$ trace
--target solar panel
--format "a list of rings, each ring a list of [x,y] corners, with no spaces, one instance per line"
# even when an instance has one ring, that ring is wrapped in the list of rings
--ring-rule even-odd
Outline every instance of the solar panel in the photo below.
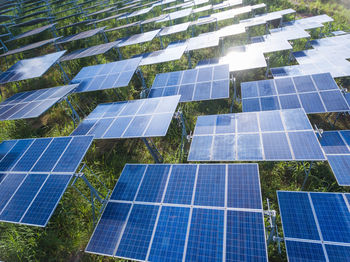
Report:
[[[145,14],[146,14],[152,10],[153,8],[153,6],[146,8],[135,11],[130,14],[129,13],[127,17],[130,18],[138,16]]]
[[[279,79],[265,80],[241,83],[242,103],[242,108],[243,112],[263,111],[283,109],[304,108],[306,113],[317,113],[336,112],[349,111],[350,108],[337,84],[329,73],[323,74],[307,75],[288,78],[288,77]]]
[[[243,4],[243,1],[241,0],[226,0],[228,1],[224,1],[221,3],[213,5],[213,10],[215,10],[227,8],[232,6],[239,5]]]
[[[230,114],[202,116],[198,117],[188,157],[188,161],[290,161],[295,160],[299,161],[310,160],[326,160],[320,145],[308,119],[303,109],[291,109],[289,110],[280,110],[257,112]]]
[[[1,156],[0,161],[1,176],[0,183],[0,221],[45,227],[68,185],[73,175],[93,140],[93,136],[81,136],[72,138],[68,137],[43,138],[35,139],[13,140],[3,141],[0,145]]]
[[[326,23],[334,21],[332,18],[325,14],[321,15],[315,16],[313,16],[300,19],[284,23],[286,24],[284,25],[294,25],[306,30],[315,29],[313,28],[323,27],[323,23]]]
[[[105,30],[105,32],[109,32],[116,31],[122,29],[131,27],[136,26],[138,26],[142,23],[139,21],[138,21],[131,23],[122,25],[117,27],[115,27]]]
[[[7,42],[8,42],[20,39],[31,36],[35,35],[52,28],[56,25],[55,24],[52,24],[37,28],[36,28],[32,30],[25,32],[19,35],[15,36],[12,38],[6,41]]]
[[[349,219],[349,194],[336,193],[294,192],[279,191],[277,192],[283,227],[287,253],[289,261],[343,261],[347,260],[347,255],[349,254],[350,232],[347,226]]]
[[[232,9],[216,13],[210,15],[210,17],[217,19],[217,21],[221,21],[229,19],[232,19],[239,15],[247,13],[250,13],[252,10],[251,6],[243,6],[243,7]]]
[[[283,27],[271,29],[269,30],[272,36],[278,38],[282,38],[288,40],[293,40],[305,38],[309,38],[310,37],[309,33],[308,33],[304,30],[294,26],[283,26]]]
[[[267,257],[259,176],[257,164],[232,164],[228,165],[220,164],[211,165],[167,164],[161,165],[127,164],[124,169],[115,187],[105,210],[86,248],[85,252],[142,261],[213,261],[227,259],[231,261],[244,260],[267,261]]]
[[[192,10],[193,15],[194,14],[202,12],[209,11],[213,9],[213,7],[210,3],[210,5],[208,5],[196,8]]]
[[[23,52],[37,48],[41,47],[48,44],[53,43],[61,37],[57,37],[59,38],[54,38],[30,44],[27,45],[13,50],[9,50],[9,51],[5,53],[0,55],[0,57],[8,56],[11,55]]]
[[[103,54],[116,47],[120,41],[121,40],[116,40],[118,41],[103,44],[90,47],[77,50],[64,56],[60,59],[61,62],[66,61],[83,58]]]
[[[71,84],[80,84],[78,88],[74,92],[78,93],[81,92],[87,92],[107,89],[123,87],[128,85],[136,70],[142,58],[130,58],[132,59],[123,60],[106,64],[102,64],[85,67],[77,74],[71,82]]]
[[[98,28],[82,32],[78,33],[77,34],[65,37],[64,38],[57,41],[57,44],[62,44],[74,41],[88,38],[93,36],[104,31],[105,27],[100,27],[102,28]]]
[[[134,100],[119,102],[98,105],[82,123],[73,131],[72,136],[85,134],[94,135],[95,139],[122,138],[152,137],[165,136],[176,109],[180,96],[169,96],[169,97]]]
[[[85,24],[89,23],[95,21],[94,19],[85,19],[87,20],[80,21],[73,23],[72,23],[59,27],[55,28],[58,30],[63,30],[71,27],[75,27]]]
[[[121,13],[111,16],[106,17],[102,19],[96,20],[94,20],[94,21],[87,24],[87,25],[91,25],[107,21],[114,19],[116,19],[126,14],[127,13]]]
[[[133,35],[124,40],[120,43],[119,42],[118,47],[122,47],[131,45],[138,44],[150,41],[152,41],[154,37],[156,37],[160,31],[160,29],[156,29],[158,30],[155,30],[144,33]]]
[[[159,36],[166,36],[168,35],[177,33],[187,31],[188,28],[191,22],[186,22],[184,23],[183,23],[167,27],[162,28],[160,32],[159,31]]]
[[[186,41],[187,47],[186,51],[192,51],[201,49],[205,48],[216,47],[219,45],[219,36],[215,33],[217,32],[212,32],[208,33],[204,33],[199,35],[200,36],[190,38]]]
[[[15,19],[16,21],[21,20],[34,16],[42,14],[47,13],[50,11],[48,10],[42,10],[38,11],[35,12],[31,13],[30,13],[26,15],[18,17]]]
[[[216,31],[217,36],[221,38],[227,37],[230,36],[242,34],[246,32],[246,31],[245,27],[239,24],[234,24],[222,28]]]
[[[6,100],[0,104],[0,120],[9,120],[31,118],[38,117],[59,101],[64,97],[73,91],[78,85],[69,85],[67,86],[61,86],[52,88],[35,90],[16,94]]]
[[[36,18],[32,20],[23,22],[21,23],[17,23],[12,25],[12,27],[23,27],[35,25],[45,22],[49,21],[53,18],[51,17],[39,17],[41,18]]]
[[[66,51],[57,52],[42,56],[28,59],[24,59],[19,61],[14,65],[10,67],[7,71],[0,74],[0,84],[3,84],[11,82],[24,80],[39,77],[43,75],[52,65],[56,63],[59,59]]]
[[[139,65],[141,66],[167,62],[178,60],[181,58],[187,47],[187,45],[184,41],[179,43],[175,43],[169,44],[167,48],[149,53],[145,53],[134,57],[142,57],[142,59]]]
[[[167,14],[168,15],[164,18],[157,20],[156,23],[166,22],[167,21],[171,21],[191,15],[192,12],[192,8],[189,8],[185,9],[177,11]]]
[[[225,98],[229,98],[229,69],[228,65],[218,65],[204,68],[179,71],[167,73],[157,74],[149,94],[149,98],[176,95],[181,95],[180,102],[184,102],[206,100]]]

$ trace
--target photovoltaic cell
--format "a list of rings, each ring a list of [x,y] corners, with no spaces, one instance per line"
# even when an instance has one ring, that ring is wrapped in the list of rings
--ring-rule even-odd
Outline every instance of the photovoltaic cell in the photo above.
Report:
[[[189,161],[238,161],[242,160],[251,161],[267,161],[316,160],[325,160],[324,154],[308,119],[303,109],[293,109],[289,110],[280,110],[220,115],[202,116],[198,117],[188,158]],[[227,119],[223,122],[221,119]]]
[[[184,102],[225,98],[229,98],[229,69],[228,65],[218,65],[204,68],[192,69],[189,70],[158,74],[153,83],[149,96],[150,98],[174,95],[181,95],[180,102]]]
[[[62,51],[54,53],[38,57],[27,59],[21,60],[7,70],[7,71],[0,74],[0,84],[3,84],[11,82],[24,80],[39,77],[43,75],[51,66],[55,64],[66,51]]]
[[[267,261],[266,247],[258,168],[257,164],[241,164],[189,165],[179,164],[171,165],[156,164],[152,165],[142,164],[127,164],[124,169],[116,185],[111,197],[87,247],[86,252],[117,257],[125,259],[148,261],[168,260],[173,261],[212,261],[221,260],[225,257],[231,261],[251,260],[258,261]],[[230,199],[227,203],[225,199]]]
[[[165,136],[176,109],[180,96],[170,96],[168,97],[143,99],[104,104],[101,104],[95,108],[85,120],[73,131],[72,136],[89,134],[95,136],[95,139],[120,138],[152,137],[159,136]]]
[[[287,252],[289,261],[342,261],[349,252],[350,231],[348,226],[350,219],[347,194],[337,193],[296,192],[277,191],[279,202]]]
[[[337,85],[332,77],[328,72],[324,74],[317,74],[305,76],[299,76],[287,78],[241,83],[242,101],[243,112],[262,111],[283,109],[300,108],[304,108],[306,113],[317,113],[336,112],[349,111],[349,106]],[[270,85],[266,86],[267,82]]]

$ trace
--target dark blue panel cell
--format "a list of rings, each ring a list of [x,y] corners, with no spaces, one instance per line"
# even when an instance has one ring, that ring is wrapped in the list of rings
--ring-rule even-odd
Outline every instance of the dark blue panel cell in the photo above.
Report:
[[[227,64],[223,64],[225,65],[218,65],[214,67],[214,75],[213,80],[228,79],[229,79],[229,65]]]
[[[97,138],[101,138],[106,131],[112,123],[114,119],[112,118],[105,118],[107,119],[102,119],[98,120],[94,126],[89,130],[88,135],[94,135],[96,139]]]
[[[74,137],[72,141],[60,159],[53,171],[54,172],[75,172],[83,158],[89,147],[94,137],[90,136],[80,136],[78,137]]]
[[[199,168],[196,188],[195,199],[194,204],[202,206],[225,206],[225,187],[226,165],[200,165]]]
[[[258,84],[259,97],[264,96],[272,96],[277,94],[275,89],[274,82],[273,80],[262,80],[257,82]]]
[[[222,261],[223,253],[223,244],[224,222],[224,210],[219,210],[195,208],[193,210],[190,228],[190,232],[188,238],[188,244],[186,254],[186,261],[199,261],[203,259],[203,261]]]
[[[291,160],[293,159],[288,142],[287,137],[285,133],[263,133],[262,135],[263,145],[265,157],[266,160]]]
[[[214,81],[212,82],[211,99],[229,98],[229,80],[227,79],[228,80]]]
[[[116,117],[123,109],[127,103],[126,101],[122,102],[119,102],[110,104],[110,105],[106,110],[105,115],[104,113],[103,118],[112,117]]]
[[[255,81],[253,82],[247,82],[241,83],[241,87],[242,99],[254,97],[258,97],[258,89],[257,82]]]
[[[111,196],[112,201],[113,200],[122,200],[133,201],[138,188],[144,174],[146,167],[146,165],[131,165],[127,164],[124,169],[115,187]]]
[[[294,88],[294,84],[291,78],[281,78],[279,79],[275,79],[275,83],[276,85],[277,91],[279,95],[284,94],[292,94],[296,93],[295,86]]]
[[[101,254],[112,255],[116,247],[118,240],[120,237],[122,230],[124,226],[127,221],[127,216],[131,207],[131,204],[121,203],[117,203],[109,202],[106,207],[96,228],[86,249],[87,252],[91,252]]]
[[[243,99],[242,102],[242,111],[245,112],[252,112],[261,111],[260,100],[259,98],[250,98],[248,99]]]
[[[170,73],[166,73],[164,74],[157,74],[153,83],[152,88],[158,87],[162,87],[166,85],[169,74]]]
[[[269,97],[264,97],[260,98],[261,107],[262,111],[273,110],[278,110],[280,109],[279,102],[277,96],[273,96]]]
[[[326,112],[326,110],[323,105],[320,97],[318,93],[305,93],[303,94],[299,94],[300,100],[304,109],[306,113],[319,113]]]
[[[228,165],[228,185],[227,206],[235,208],[241,208],[262,209],[262,204],[258,168],[258,164],[237,164],[233,165]]]
[[[116,87],[116,83],[118,78],[120,75],[119,73],[115,73],[115,74],[100,76],[95,77],[90,86],[88,90],[90,91],[97,90],[105,89],[110,88]]]
[[[184,85],[181,85],[179,88],[179,93],[177,94],[181,95],[180,102],[192,101],[193,97],[194,90],[195,86],[194,84],[188,84]]]
[[[233,135],[220,135],[214,136],[214,140],[211,158],[216,161],[231,161],[235,159],[236,158],[235,141],[235,135],[231,134]]]
[[[320,160],[324,159],[324,155],[322,151],[318,141],[313,131],[306,131],[304,132],[289,132],[288,134],[291,146],[296,160]]]
[[[340,131],[341,134],[343,138],[349,147],[350,145],[350,131],[348,130],[344,131]]]
[[[148,98],[152,98],[161,97],[163,96],[163,92],[165,88],[152,88],[148,96]]]
[[[203,82],[199,83],[196,83],[195,88],[193,100],[205,100],[210,99],[211,89],[211,82]]]
[[[28,174],[26,178],[0,215],[0,220],[19,222],[21,218],[27,209],[47,177],[47,175],[43,174]]]
[[[339,88],[336,83],[332,77],[330,73],[325,73],[323,74],[316,74],[312,75],[312,77],[318,89],[322,91],[323,90],[330,90],[339,89]]]
[[[237,131],[238,133],[249,132],[259,132],[259,129],[257,115],[256,113],[239,113],[241,114],[236,114],[237,124]]]
[[[193,191],[195,178],[196,176],[197,165],[191,165],[185,164],[187,165],[173,165],[171,174],[169,180],[166,193],[164,200],[165,203],[181,204],[185,204],[190,205],[192,200]]]
[[[119,117],[115,119],[115,120],[106,132],[103,137],[104,138],[120,138],[129,124],[133,118],[134,117]]]
[[[336,112],[347,111],[349,110],[349,107],[345,100],[345,99],[342,93],[338,90],[336,91],[330,91],[320,92],[320,95],[328,112],[332,112],[332,111]]]
[[[326,154],[345,154],[350,153],[350,152],[347,147],[347,146],[342,139],[340,135],[337,131],[327,131],[322,134],[322,138],[320,138],[320,143],[322,147]]]
[[[148,116],[138,116],[134,117],[134,118],[127,129],[123,135],[123,137],[142,137],[143,134],[150,121],[152,116],[150,115],[146,115]]]
[[[1,143],[0,144],[0,162],[4,157],[12,148],[15,144],[16,144],[17,140],[11,140],[9,141],[4,141]]]
[[[16,190],[21,183],[24,179],[26,175],[24,174],[9,174],[4,178],[0,184],[0,213]]]
[[[69,137],[62,137],[58,138],[54,138],[44,153],[36,164],[32,170],[32,171],[37,172],[50,172],[57,162],[71,140],[73,138]]]
[[[1,115],[1,118],[5,119],[9,119],[12,115],[19,111],[27,105],[28,104],[17,104],[13,106],[12,105],[11,109],[7,110],[6,112]]]
[[[178,72],[173,72],[169,73],[168,81],[167,82],[166,86],[168,86],[179,85],[181,80],[182,75],[182,71],[176,71]]]
[[[74,79],[69,83],[72,84],[79,84],[79,85],[75,91],[75,93],[82,92],[84,92],[89,89],[88,88],[90,85],[93,78],[91,77],[92,78],[81,79],[77,80],[79,79]]]
[[[298,262],[302,261],[309,262],[325,262],[327,261],[324,254],[323,250],[322,245],[318,243],[302,242],[301,242],[286,240],[286,246],[288,258],[288,261],[293,262]]]
[[[350,155],[327,155],[327,157],[329,164],[330,165],[338,183],[338,184],[343,186],[350,185]]]
[[[6,176],[6,174],[1,174],[0,172],[0,185],[1,183],[4,179]]]
[[[235,133],[235,115],[233,114],[228,114],[226,115],[217,115],[215,133],[218,134]]]
[[[71,179],[72,175],[50,175],[33,202],[21,221],[21,223],[45,226],[50,218],[58,203],[66,189]]]
[[[89,131],[96,123],[99,120],[85,120],[81,123],[80,123],[78,127],[72,132],[71,136],[84,135],[86,135]]]
[[[86,118],[87,119],[92,119],[101,118],[112,105],[113,104],[109,103],[107,104],[103,104],[96,107]]]
[[[189,84],[194,83],[196,82],[197,74],[198,70],[196,69],[190,69],[192,70],[188,70],[184,71],[181,83],[181,85],[185,84]]]
[[[12,169],[12,168],[19,159],[27,149],[33,141],[33,139],[26,139],[22,140],[18,140],[18,141],[0,162],[0,171],[7,171]]]
[[[342,194],[322,193],[310,193],[314,207],[317,218],[324,241],[329,241],[349,243],[350,241],[350,220],[349,211],[347,207]]]
[[[169,113],[171,114],[154,114],[149,125],[146,131],[143,136],[145,137],[160,136],[165,136],[167,132],[171,121],[173,117],[173,113]]]
[[[301,103],[300,105],[299,99],[297,95],[282,95],[284,96],[279,96],[280,103],[281,105],[281,109],[290,109],[301,108]]]
[[[282,113],[282,117],[286,128],[286,130],[290,131],[293,130],[308,130],[312,129],[310,122],[303,110],[299,109],[296,109],[292,110],[284,110],[280,113]]]
[[[226,249],[226,261],[267,261],[267,254],[265,240],[264,224],[263,217],[262,213],[258,212],[247,212],[235,211],[227,210],[227,226]]]
[[[164,91],[163,96],[170,96],[177,95],[178,93],[179,86],[168,86],[170,87],[166,87]]]
[[[187,228],[189,217],[190,208],[171,207],[163,206],[160,214],[150,253],[149,257],[149,261],[182,261],[183,256],[186,237]]]
[[[130,100],[132,101],[128,101],[128,102],[120,113],[119,116],[130,116],[135,115],[143,103],[145,101],[141,100]]]
[[[316,240],[320,240],[320,239],[316,224],[311,207],[308,195],[307,193],[299,192],[277,192],[283,227],[284,237],[297,238]]]
[[[195,135],[206,134],[213,134],[214,132],[214,128],[216,121],[217,116],[215,115],[210,115],[208,116],[201,116],[197,118],[196,126],[194,131]]]
[[[113,87],[119,88],[117,87],[123,87],[128,86],[128,85],[131,80],[133,76],[135,71],[133,70],[131,71],[122,72],[119,76],[118,80],[114,83]],[[108,88],[108,85],[107,87],[103,86],[103,90],[104,89]]]
[[[295,84],[296,88],[299,93],[310,92],[317,91],[312,80],[310,76],[296,76],[298,77],[294,77],[293,80]]]
[[[136,198],[137,201],[148,202],[161,202],[162,200],[163,194],[168,177],[170,168],[170,165],[149,165],[144,176],[143,180]]]
[[[32,118],[37,117],[44,113],[46,111],[52,106],[56,103],[56,100],[55,100],[49,99],[51,100],[46,100],[42,101],[39,105],[35,107],[31,110],[26,111],[29,113],[24,114],[24,117],[27,118]],[[31,104],[33,104],[32,102]]]
[[[198,69],[197,82],[212,81],[213,77],[213,67],[205,67]]]
[[[281,117],[279,111],[270,111],[268,112],[262,112],[259,114],[258,114],[260,126],[260,130],[263,132],[270,131],[284,131],[284,126],[283,126]]]
[[[262,145],[261,143],[259,134],[246,134],[242,135],[238,135],[237,140],[237,152],[238,150],[237,160],[261,160],[263,159],[262,152]]]
[[[150,114],[154,113],[154,112],[157,107],[159,103],[159,99],[148,99],[141,107],[139,111],[139,114]]]
[[[349,246],[331,245],[325,245],[328,257],[330,262],[346,261],[349,259],[350,255],[350,248]]]
[[[45,150],[48,145],[52,140],[52,138],[45,138],[41,139],[36,139],[30,147],[22,157],[13,168],[13,171],[30,171],[40,156]]]
[[[145,260],[155,223],[159,207],[155,205],[134,205],[133,207],[122,237],[116,253],[115,255],[118,257],[131,258],[137,260]]]
[[[191,161],[210,160],[210,157],[212,145],[213,136],[194,136],[191,143],[191,146],[188,158],[189,161]]]

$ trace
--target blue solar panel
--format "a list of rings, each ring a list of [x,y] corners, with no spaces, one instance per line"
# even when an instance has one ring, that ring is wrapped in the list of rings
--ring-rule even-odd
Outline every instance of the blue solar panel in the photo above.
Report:
[[[152,245],[149,257],[149,261],[182,261],[185,245],[188,221],[189,220],[190,208],[176,207],[171,207],[163,206],[159,218]]]
[[[22,182],[24,179],[26,175],[24,174],[10,174],[5,177],[0,184],[0,214],[8,201],[9,201],[11,197],[18,187]]]
[[[260,184],[257,164],[232,164],[228,165],[220,164],[192,165],[176,164],[172,165],[156,164],[151,165],[139,164],[127,164],[122,173],[96,229],[86,249],[87,252],[134,260],[159,261],[214,261],[221,260],[225,257],[235,258],[254,258],[267,261]],[[232,211],[232,207],[240,210]]]
[[[13,141],[4,141],[1,143],[0,144],[0,162],[12,148],[16,143],[18,141],[11,140]]]
[[[148,97],[159,97],[173,95],[181,95],[180,102],[184,102],[205,100],[225,98],[229,98],[229,69],[228,65],[218,65],[202,68],[158,74],[154,81]]]
[[[264,80],[252,82],[246,82],[241,84],[243,111],[246,112],[261,111],[296,108],[304,108],[306,113],[344,112],[349,110],[349,106],[333,78],[328,72],[323,74],[318,74],[270,80]],[[276,93],[275,86],[277,90]]]
[[[141,58],[134,58],[125,60],[104,64],[96,65],[85,67],[77,74],[71,82],[71,84],[79,84],[79,86],[74,92],[78,93],[115,88],[123,87],[128,85],[131,79],[141,60]]]
[[[149,99],[145,99],[117,102],[110,104],[102,104],[96,107],[94,111],[73,131],[72,136],[89,134],[95,136],[95,139],[116,138],[154,137],[159,136],[165,136],[177,106],[180,96],[173,96],[169,97],[157,98]]]
[[[223,230],[224,220],[224,210],[214,210],[208,209],[194,208],[193,210],[188,241],[186,256],[186,261],[197,261],[202,259],[205,261],[218,261],[222,260],[223,254],[223,240],[224,234]]]
[[[279,191],[278,196],[287,252],[289,261],[346,261],[350,252],[349,243],[350,245],[350,232],[349,227],[350,219],[348,205],[349,198],[347,194],[338,193],[294,192],[287,192]]]
[[[31,144],[32,144],[33,140],[34,139],[26,139],[22,140],[19,140],[12,148],[3,158],[0,163],[0,171],[8,171],[12,169],[12,168],[18,160]]]

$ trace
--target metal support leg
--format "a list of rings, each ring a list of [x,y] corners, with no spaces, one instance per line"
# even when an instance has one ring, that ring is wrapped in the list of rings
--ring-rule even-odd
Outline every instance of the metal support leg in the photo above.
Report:
[[[159,36],[160,41],[161,49],[164,49],[163,40],[162,42],[162,38],[163,37]]]
[[[310,162],[310,165],[308,169],[306,169],[304,162],[302,162],[305,174],[305,178],[302,185],[301,190],[301,191],[303,190],[308,178],[311,171],[312,166],[313,162]]]
[[[74,127],[75,128],[76,128],[76,124],[80,122],[80,118],[78,114],[68,99],[69,98],[65,98],[65,100],[69,106],[72,111],[72,115],[71,116],[73,121]]]
[[[4,52],[4,53],[8,52],[8,49],[1,39],[0,40],[0,44],[2,45]]]
[[[122,60],[123,58],[122,54],[118,46],[116,48],[119,56],[119,60]]]
[[[187,52],[188,60],[188,68],[191,69],[192,67],[191,56],[190,51]]]
[[[232,76],[231,81],[233,84],[234,89],[234,93],[230,109],[231,114],[233,111],[234,104],[237,100],[237,89],[236,80],[234,76],[233,78]]]
[[[103,31],[102,33],[105,43],[108,43],[109,41],[105,32]]]
[[[175,117],[179,122],[179,126],[180,124],[182,128],[182,135],[180,149],[180,158],[179,156],[180,161],[181,161],[184,154],[185,144],[186,139],[187,141],[187,132],[186,128],[185,119],[183,114],[181,110],[178,110],[175,114],[174,118]]]
[[[139,67],[137,70],[137,72],[139,77],[142,83],[142,85],[141,98],[145,98],[147,95],[147,87],[146,82],[143,75],[142,71]]]
[[[267,67],[265,75],[265,79],[267,79],[269,75],[270,65],[270,58],[268,57],[266,58],[267,66]]]
[[[157,163],[161,163],[163,162],[163,158],[156,147],[153,142],[150,138],[142,138],[142,140],[145,144],[147,148],[152,156],[156,164]]]
[[[61,62],[56,62],[60,69],[62,73],[63,79],[63,80],[67,85],[70,81],[70,80],[68,76],[60,63]]]
[[[279,237],[278,229],[276,221],[276,212],[275,210],[271,210],[270,207],[269,199],[267,199],[268,210],[266,211],[264,211],[264,215],[269,217],[268,218],[269,224],[266,231],[267,233],[267,243],[268,245],[273,242],[271,241],[277,242],[278,248],[278,252],[281,253],[281,248],[280,244],[283,238]]]

